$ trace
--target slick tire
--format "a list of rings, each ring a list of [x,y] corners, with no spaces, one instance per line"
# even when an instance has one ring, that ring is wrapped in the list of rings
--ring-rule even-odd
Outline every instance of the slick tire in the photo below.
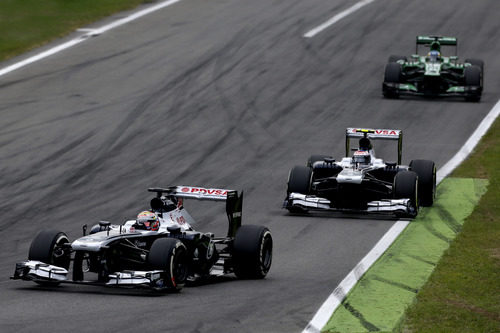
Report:
[[[393,196],[395,199],[410,198],[410,205],[414,208],[414,213],[406,216],[409,217],[414,217],[417,215],[419,206],[418,193],[418,176],[416,172],[410,171],[402,171],[397,173],[394,179],[393,188]]]
[[[69,250],[63,248],[63,244],[69,243],[69,240],[66,234],[57,230],[49,229],[51,230],[44,230],[39,233],[32,242],[29,250],[28,259],[40,261],[44,263],[68,269],[70,265],[71,255]],[[55,286],[59,284],[59,282],[47,281],[35,281],[37,284],[45,286]]]
[[[414,171],[418,176],[418,192],[420,205],[428,207],[433,205],[435,197],[436,191],[436,171],[435,162],[428,160],[412,160],[409,166],[411,171]]]
[[[287,190],[289,194],[293,192],[304,194],[308,194],[310,193],[312,174],[312,170],[310,167],[300,166],[296,166],[291,169],[289,174]]]
[[[152,245],[147,259],[149,264],[153,269],[165,271],[164,286],[168,291],[180,291],[185,285],[188,275],[188,255],[186,246],[179,240],[174,238],[159,238],[154,241]]]
[[[273,249],[273,240],[269,229],[263,226],[253,225],[243,225],[238,230],[234,239],[232,257],[234,273],[239,279],[261,279],[266,276],[271,266]]]
[[[481,72],[481,79],[482,79],[481,83],[483,83],[484,79],[484,63],[482,60],[478,59],[465,59],[465,63],[469,63],[472,65],[479,67]]]
[[[399,63],[391,62],[386,65],[384,77],[384,81],[387,83],[400,83],[401,81],[401,77],[402,69],[400,64]]]
[[[480,84],[481,88],[483,88],[484,82],[484,74],[485,76],[484,69],[484,63],[482,60],[478,59],[466,59],[465,62],[478,67],[480,68],[481,76]]]
[[[385,70],[384,79],[384,83],[401,83],[402,68],[400,64],[395,62],[391,62],[386,65]],[[390,89],[383,85],[383,93],[384,97],[389,98],[398,98],[399,94],[395,88]]]
[[[464,71],[464,81],[465,87],[480,87],[482,86],[481,79],[481,70],[478,66],[474,65],[471,66],[467,67],[466,67]],[[477,102],[479,102],[481,97],[481,93],[476,93],[474,94],[466,95],[465,99],[468,101]]]

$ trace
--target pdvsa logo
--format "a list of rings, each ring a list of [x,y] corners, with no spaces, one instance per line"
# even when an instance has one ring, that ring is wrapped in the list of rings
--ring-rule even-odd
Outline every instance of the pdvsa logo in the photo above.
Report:
[[[375,130],[376,135],[377,134],[384,135],[398,135],[397,131],[393,130]]]

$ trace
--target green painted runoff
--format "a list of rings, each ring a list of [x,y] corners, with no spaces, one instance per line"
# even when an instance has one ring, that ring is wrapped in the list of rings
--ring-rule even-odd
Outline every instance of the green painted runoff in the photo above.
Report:
[[[444,252],[461,229],[465,219],[470,215],[482,195],[486,192],[488,181],[483,179],[445,178],[437,188],[437,197],[433,206],[421,209],[417,218],[413,220],[393,244],[360,280],[337,309],[321,332],[391,332],[399,323],[407,307],[413,302],[417,292],[425,283]]]

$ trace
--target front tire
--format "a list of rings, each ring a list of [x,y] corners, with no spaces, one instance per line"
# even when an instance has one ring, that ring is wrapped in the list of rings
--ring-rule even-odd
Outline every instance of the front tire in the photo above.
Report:
[[[390,62],[386,65],[385,69],[383,89],[383,93],[384,97],[389,98],[398,98],[399,94],[397,88],[391,87],[386,86],[386,84],[398,84],[401,82],[402,72],[402,68],[400,64],[396,62]]]
[[[466,88],[472,88],[479,89],[479,92],[468,93],[466,89],[466,95],[465,99],[468,101],[479,102],[481,98],[482,85],[481,78],[481,69],[475,65],[471,65],[473,66],[466,67],[464,71],[464,82]]]
[[[150,249],[148,257],[148,262],[153,269],[161,270],[165,270],[164,286],[170,290],[175,291],[180,291],[184,286],[188,276],[188,261],[187,248],[180,240],[173,238],[159,238],[154,241]]]
[[[287,186],[287,196],[293,192],[303,194],[310,194],[313,174],[312,172],[312,168],[303,166],[296,166],[291,169],[289,174]],[[307,210],[303,208],[294,206],[289,206],[285,208],[291,213],[296,214],[300,214],[307,213]]]
[[[436,171],[435,162],[428,160],[412,160],[409,166],[411,170],[417,173],[418,177],[418,190],[420,205],[425,206],[432,206],[435,198],[436,188]]]
[[[481,75],[481,79],[480,84],[481,82],[481,87],[483,87],[484,81],[484,63],[482,60],[478,59],[467,59],[466,58],[465,63],[469,63],[474,66],[476,66],[480,68]]]
[[[311,189],[312,170],[310,167],[300,166],[296,166],[291,169],[289,175],[287,191],[289,193],[294,192],[304,194],[309,194]]]
[[[234,273],[239,279],[261,279],[266,276],[271,266],[272,260],[273,241],[269,229],[263,226],[253,225],[243,225],[238,230],[234,239],[232,256]]]
[[[64,268],[68,270],[70,265],[71,254],[69,249],[64,248],[64,244],[70,243],[66,234],[60,231],[50,229],[52,230],[44,230],[39,233],[32,242],[29,250],[28,259],[42,262],[48,264]],[[35,281],[37,284],[45,286],[55,286],[59,284],[59,282],[47,281]]]
[[[402,171],[397,173],[394,179],[393,186],[393,197],[396,199],[410,199],[410,203],[412,212],[405,215],[408,217],[414,217],[417,215],[419,206],[418,195],[418,177],[416,173],[412,171]]]

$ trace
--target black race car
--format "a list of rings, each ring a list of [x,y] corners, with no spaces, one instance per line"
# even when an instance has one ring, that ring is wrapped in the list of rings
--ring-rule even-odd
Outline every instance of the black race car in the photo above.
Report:
[[[195,281],[212,276],[218,276],[233,273],[240,278],[264,278],[271,267],[273,244],[271,233],[266,227],[255,225],[241,225],[243,194],[239,195],[236,191],[185,186],[178,186],[166,188],[152,188],[148,190],[157,194],[151,201],[151,210],[140,213],[137,219],[128,221],[121,225],[112,225],[104,220],[92,228],[87,235],[87,225],[83,226],[83,237],[71,242],[65,233],[58,230],[45,230],[40,232],[32,242],[29,251],[28,260],[17,264],[12,278],[33,281],[41,285],[54,286],[63,283],[85,284],[103,286],[141,287],[156,290],[181,290],[187,281]],[[223,237],[216,237],[211,233],[195,232],[191,226],[193,220],[183,206],[183,198],[226,201],[226,211],[229,223],[227,235]],[[149,220],[143,220],[141,216],[149,216]]]
[[[436,170],[434,162],[427,160],[412,160],[409,166],[401,165],[402,149],[402,130],[370,129],[346,128],[346,156],[337,162],[331,156],[323,155],[312,155],[305,166],[296,166],[292,168],[289,174],[286,198],[283,207],[293,213],[302,213],[315,210],[386,214],[395,215],[399,217],[415,217],[418,212],[419,206],[431,206],[434,201],[436,185]],[[398,142],[398,162],[385,162],[376,156],[370,140],[394,140]],[[359,147],[355,148],[351,156],[350,142],[352,138],[359,139]]]

